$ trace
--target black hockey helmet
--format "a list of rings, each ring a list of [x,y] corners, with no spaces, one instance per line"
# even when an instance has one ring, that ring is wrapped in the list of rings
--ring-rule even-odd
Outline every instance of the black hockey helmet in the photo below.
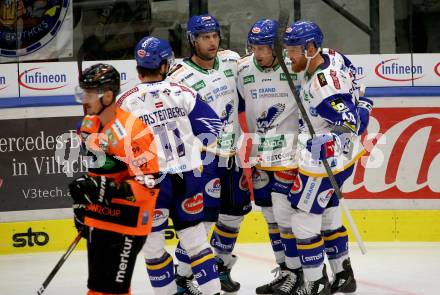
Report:
[[[88,89],[95,89],[99,93],[103,93],[108,90],[112,91],[115,98],[119,94],[120,90],[120,75],[118,71],[112,66],[108,64],[99,63],[91,66],[83,71],[79,78],[79,87],[85,90]]]

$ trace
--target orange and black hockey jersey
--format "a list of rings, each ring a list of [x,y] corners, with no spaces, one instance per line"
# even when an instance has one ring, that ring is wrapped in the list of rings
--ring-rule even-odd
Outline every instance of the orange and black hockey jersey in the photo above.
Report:
[[[154,174],[159,173],[159,168],[153,134],[150,128],[137,118],[120,108],[116,108],[115,117],[103,127],[98,116],[84,116],[80,131],[87,150],[93,160],[89,165],[89,175],[94,176],[99,175],[114,179],[118,183],[127,182],[133,192],[133,196],[117,198],[113,198],[109,207],[102,204],[89,204],[86,208],[85,224],[89,226],[130,235],[145,235],[151,231],[153,212],[159,189],[150,189],[140,184],[132,178],[137,175]]]

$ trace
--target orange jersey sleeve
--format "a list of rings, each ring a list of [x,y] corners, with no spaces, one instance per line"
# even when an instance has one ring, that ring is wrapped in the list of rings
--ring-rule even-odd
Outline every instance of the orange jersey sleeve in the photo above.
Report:
[[[111,135],[108,131],[103,133],[109,136],[109,154],[113,154],[119,159],[125,162],[128,168],[128,172],[132,176],[143,174],[151,174],[159,172],[159,166],[157,156],[157,149],[154,141],[154,137],[151,129],[140,120],[129,113],[117,107],[116,117],[111,124]],[[111,144],[112,139],[116,144]]]

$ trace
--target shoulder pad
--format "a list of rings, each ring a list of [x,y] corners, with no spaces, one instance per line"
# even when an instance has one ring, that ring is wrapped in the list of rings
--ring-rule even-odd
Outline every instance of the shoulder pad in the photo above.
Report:
[[[132,94],[139,91],[139,89],[136,85],[135,87],[129,90],[118,96],[116,100],[116,104],[119,106],[121,106],[125,99]]]
[[[181,68],[182,68],[182,64],[178,63],[180,64],[173,65],[173,66],[169,71],[167,74],[167,76],[170,76]]]
[[[240,58],[239,54],[231,50],[219,50],[217,54],[219,58],[225,59],[227,60],[231,60],[238,61]]]

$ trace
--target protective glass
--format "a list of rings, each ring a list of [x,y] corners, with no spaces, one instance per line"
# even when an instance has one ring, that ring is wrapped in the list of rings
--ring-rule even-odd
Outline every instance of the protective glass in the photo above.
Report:
[[[93,102],[98,100],[105,94],[102,92],[98,91],[95,89],[83,89],[79,86],[75,86],[75,101],[82,104],[87,103]]]

